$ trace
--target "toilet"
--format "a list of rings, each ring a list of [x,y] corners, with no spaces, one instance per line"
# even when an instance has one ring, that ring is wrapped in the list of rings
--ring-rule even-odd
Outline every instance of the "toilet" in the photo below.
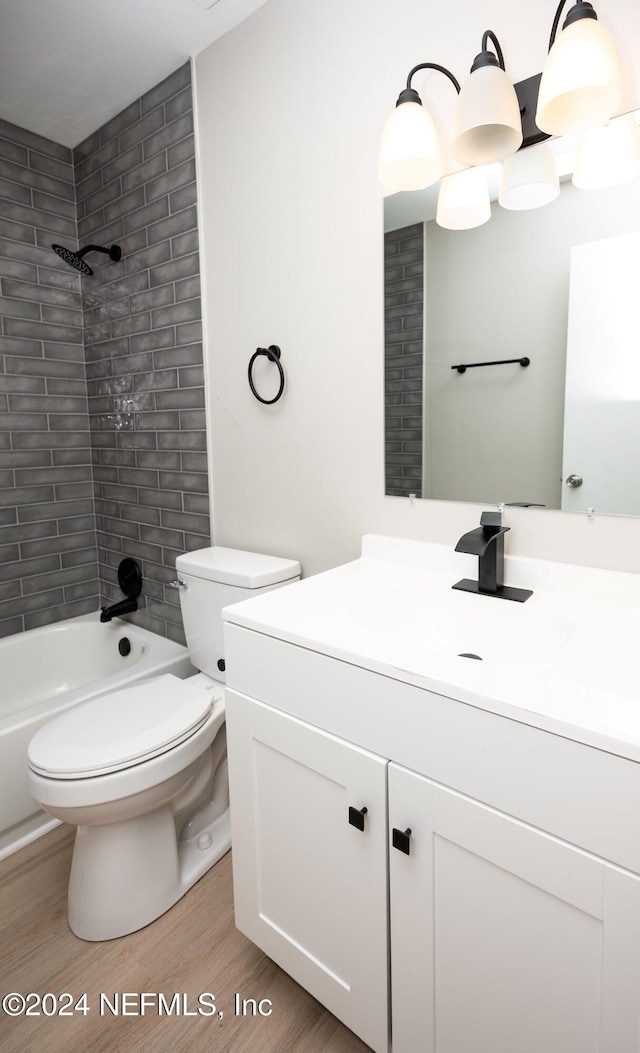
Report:
[[[181,555],[176,559],[177,581],[190,660],[199,672],[184,681],[168,673],[73,706],[37,730],[28,748],[28,788],[35,801],[50,815],[77,826],[68,896],[68,919],[71,930],[83,940],[100,941],[122,936],[145,926],[167,911],[230,847],[229,806],[226,757],[222,607],[298,580],[301,566],[295,561],[215,546]]]

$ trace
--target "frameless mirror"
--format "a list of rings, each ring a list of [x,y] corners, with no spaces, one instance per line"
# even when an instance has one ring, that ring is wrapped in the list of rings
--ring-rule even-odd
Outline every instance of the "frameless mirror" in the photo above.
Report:
[[[437,189],[392,195],[385,199],[385,387],[386,494],[450,500],[539,506],[640,516],[640,353],[637,342],[636,301],[640,287],[640,177],[632,181],[609,190],[579,191],[567,177],[555,202],[531,211],[508,211],[492,201],[492,217],[484,226],[460,231],[442,229],[434,220]],[[568,168],[574,143],[558,141],[554,146]],[[498,173],[487,169],[487,177],[497,183]]]

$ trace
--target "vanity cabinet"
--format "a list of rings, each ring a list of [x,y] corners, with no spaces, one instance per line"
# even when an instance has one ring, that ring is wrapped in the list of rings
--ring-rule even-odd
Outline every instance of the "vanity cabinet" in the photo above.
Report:
[[[230,783],[233,814],[233,860],[236,926],[378,1053],[386,1053],[388,1046],[388,961],[386,813],[386,760],[230,690],[226,693]]]
[[[639,1049],[640,961],[640,879],[574,847],[392,763],[389,767],[389,828],[410,829],[409,854],[390,848],[391,993],[394,1053],[465,1053],[472,1050],[495,1053],[632,1053]]]
[[[232,624],[225,631],[230,685],[227,700],[235,906],[238,927],[378,1053],[587,1053],[638,1053],[640,1045],[640,837],[637,820],[640,765],[335,658]],[[349,824],[349,809],[363,813],[363,830]]]

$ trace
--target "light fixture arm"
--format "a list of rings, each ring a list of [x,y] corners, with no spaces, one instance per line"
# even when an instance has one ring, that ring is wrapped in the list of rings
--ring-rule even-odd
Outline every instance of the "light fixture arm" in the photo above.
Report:
[[[576,0],[574,6],[568,13],[563,28],[575,21],[581,18],[588,18],[597,19],[597,15],[591,3],[586,0]],[[561,16],[567,0],[561,0],[555,14],[550,37],[548,51],[550,51],[555,41]]]
[[[473,64],[472,71],[480,65],[494,64],[495,58],[488,49],[488,41],[491,40],[496,51],[497,60],[498,64],[503,71],[505,70],[505,64],[502,50],[498,39],[495,33],[491,30],[486,30],[483,35],[482,39],[481,52],[477,57]]]
[[[459,95],[460,91],[460,85],[456,78],[447,68],[435,63],[428,62],[424,62],[413,67],[408,74],[406,88],[401,91],[397,101],[396,106],[406,102],[414,102],[422,105],[420,97],[416,90],[411,87],[411,80],[416,73],[424,69],[431,69],[443,73],[452,83]]]

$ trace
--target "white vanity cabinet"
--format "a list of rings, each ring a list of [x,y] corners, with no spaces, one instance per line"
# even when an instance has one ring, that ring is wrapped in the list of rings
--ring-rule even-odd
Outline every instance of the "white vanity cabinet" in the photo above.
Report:
[[[636,1053],[640,1048],[640,879],[627,871],[414,772],[230,689],[227,693],[236,923],[241,930],[378,1053],[386,1053],[391,1025],[393,1053],[515,1053]],[[388,1011],[388,976],[391,980],[390,1015]]]
[[[439,573],[448,556],[441,546],[401,549],[373,539],[363,560],[229,609],[225,635],[234,886],[238,927],[377,1052],[402,1053],[640,1053],[640,732],[637,575],[600,579],[597,573],[526,563],[519,582],[537,589],[529,604],[501,607],[496,600],[453,593],[454,569]],[[474,630],[471,600],[493,624],[474,648],[456,642],[456,634]],[[457,643],[452,658],[411,638],[413,624],[435,647]],[[548,648],[536,665],[528,636]],[[565,600],[546,587],[558,577],[568,592]],[[477,652],[482,644],[484,663],[464,661],[460,653]],[[441,608],[452,616],[436,621],[433,611]]]
[[[389,767],[389,829],[411,830],[406,853],[390,847],[391,998],[394,1053],[467,1053],[474,1050],[496,1053],[635,1053],[640,1047],[640,879],[570,845],[391,763]]]
[[[388,977],[386,760],[228,689],[227,694],[227,727],[233,823],[234,901],[237,927],[378,1053],[386,1053],[388,1046]]]

